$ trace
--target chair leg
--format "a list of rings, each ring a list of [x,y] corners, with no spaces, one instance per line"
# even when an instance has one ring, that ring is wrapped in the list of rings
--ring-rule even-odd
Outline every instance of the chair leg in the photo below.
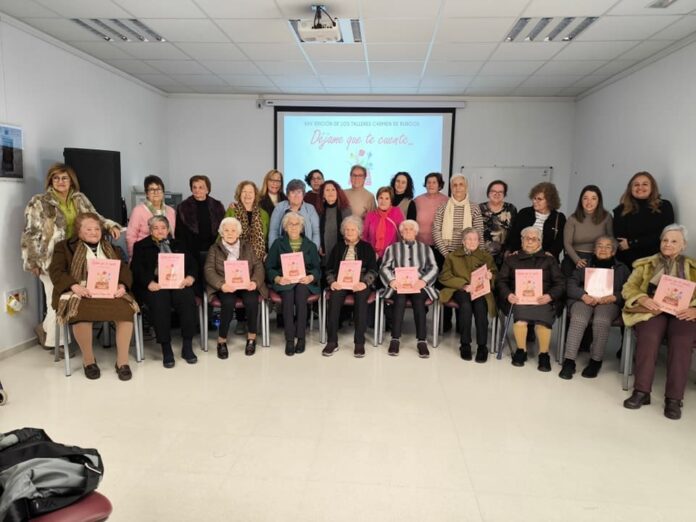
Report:
[[[433,347],[439,347],[439,338],[440,318],[441,308],[439,300],[433,300],[433,316],[432,320],[433,326]]]
[[[208,350],[207,326],[207,322],[205,317],[204,304],[201,304],[198,308],[199,329],[200,333],[200,347],[202,351],[207,352]]]
[[[561,318],[560,331],[560,336],[558,348],[558,363],[562,364],[564,359],[565,351],[566,326],[567,322],[567,307],[564,307]]]
[[[380,307],[383,307],[383,302],[380,300],[379,291],[376,292],[375,307],[375,311],[373,333],[373,347],[377,347],[381,343],[382,339],[382,334],[383,318],[380,312]]]
[[[263,345],[265,347],[270,347],[270,314],[269,303],[266,299],[262,302],[263,312],[263,318],[265,333],[266,331],[265,341]]]
[[[627,327],[625,330],[624,339],[624,345],[622,351],[623,383],[623,390],[628,390],[629,386],[630,376],[632,372],[633,356],[632,329]]]
[[[67,323],[64,327],[64,336],[65,340],[64,349],[64,357],[65,373],[66,377],[71,376],[70,351],[69,330],[69,326]],[[59,347],[55,346],[54,348],[57,357],[59,351]],[[61,336],[57,336],[55,344],[58,345],[60,337]]]
[[[498,318],[497,313],[491,323],[492,330],[491,334],[492,340],[491,344],[489,348],[489,353],[494,354],[496,350],[498,339]]]
[[[140,363],[143,359],[143,345],[142,341],[143,337],[141,327],[140,316],[140,312],[135,312],[133,318],[133,337],[135,341],[135,348],[136,362]]]

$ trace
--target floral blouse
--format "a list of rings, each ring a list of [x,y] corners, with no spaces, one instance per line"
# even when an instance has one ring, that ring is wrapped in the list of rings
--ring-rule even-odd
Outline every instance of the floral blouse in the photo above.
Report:
[[[512,222],[517,213],[516,207],[512,203],[504,202],[501,210],[497,212],[493,212],[485,202],[479,204],[484,226],[484,245],[489,252],[494,258],[500,256]]]

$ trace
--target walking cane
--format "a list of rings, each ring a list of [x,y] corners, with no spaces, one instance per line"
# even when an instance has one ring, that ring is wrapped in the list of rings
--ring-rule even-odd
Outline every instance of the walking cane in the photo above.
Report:
[[[506,316],[502,334],[500,338],[496,357],[498,360],[502,359],[503,351],[510,325],[512,321],[514,304],[512,304],[509,311],[508,315]]]

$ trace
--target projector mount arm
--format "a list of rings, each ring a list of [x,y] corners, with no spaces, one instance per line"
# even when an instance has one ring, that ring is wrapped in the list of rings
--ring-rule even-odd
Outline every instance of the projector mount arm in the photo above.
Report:
[[[317,29],[324,28],[321,22],[322,12],[326,15],[331,22],[332,26],[336,28],[336,22],[327,11],[324,5],[317,4],[313,4],[311,9],[315,12],[313,29]]]

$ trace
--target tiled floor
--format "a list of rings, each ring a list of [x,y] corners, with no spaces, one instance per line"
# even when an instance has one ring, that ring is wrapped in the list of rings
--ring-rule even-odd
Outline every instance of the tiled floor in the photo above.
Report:
[[[696,516],[696,384],[690,383],[682,421],[664,419],[660,402],[664,384],[664,365],[660,366],[652,404],[638,411],[625,410],[613,348],[598,379],[560,380],[556,364],[549,375],[537,372],[534,358],[522,369],[511,367],[509,358],[480,364],[459,360],[455,336],[448,335],[425,361],[405,341],[400,357],[387,357],[386,347],[369,348],[365,359],[352,358],[351,333],[345,328],[340,351],[330,358],[322,357],[316,331],[305,355],[285,357],[280,331],[273,330],[271,348],[260,348],[253,358],[242,355],[242,338],[230,344],[232,354],[226,362],[216,358],[212,338],[208,354],[199,353],[199,363],[192,367],[179,359],[174,370],[163,370],[156,344],[146,345],[146,362],[132,365],[135,378],[126,384],[118,381],[113,368],[114,351],[96,350],[103,374],[99,381],[86,381],[76,358],[72,378],[65,378],[60,365],[38,346],[0,362],[0,379],[10,395],[10,403],[0,408],[0,432],[24,426],[42,427],[57,441],[99,448],[107,468],[100,490],[114,502],[113,521],[450,521],[690,521]]]

